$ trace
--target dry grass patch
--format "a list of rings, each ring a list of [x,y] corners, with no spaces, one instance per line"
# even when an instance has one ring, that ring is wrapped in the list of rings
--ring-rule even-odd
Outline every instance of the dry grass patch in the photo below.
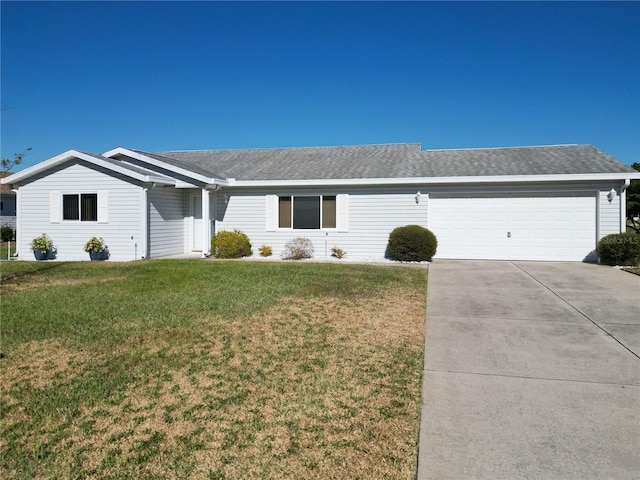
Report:
[[[124,341],[79,349],[59,341],[31,341],[17,347],[3,360],[2,478],[112,478],[277,479],[283,478],[352,479],[413,478],[416,458],[425,301],[424,272],[408,275],[413,282],[397,281],[343,297],[328,294],[309,297],[282,295],[268,308],[243,316],[199,315],[188,322],[159,326],[125,337]],[[115,321],[114,330],[135,329],[136,320]]]

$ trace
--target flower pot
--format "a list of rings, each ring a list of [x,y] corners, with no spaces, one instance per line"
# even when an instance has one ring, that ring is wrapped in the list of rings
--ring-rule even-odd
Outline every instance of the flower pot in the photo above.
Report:
[[[109,257],[109,253],[107,249],[106,249],[100,252],[89,251],[90,259],[90,260],[95,261],[103,261],[108,259]]]
[[[52,258],[51,251],[49,250],[34,250],[33,252],[36,260],[48,260]]]

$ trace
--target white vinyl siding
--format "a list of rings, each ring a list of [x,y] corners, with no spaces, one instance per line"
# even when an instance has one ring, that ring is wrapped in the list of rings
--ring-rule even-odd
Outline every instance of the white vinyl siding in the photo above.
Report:
[[[185,252],[184,239],[186,234],[184,219],[186,215],[185,208],[185,190],[168,187],[156,187],[148,191],[149,213],[149,251],[147,257],[152,258],[181,254]]]
[[[600,190],[598,199],[600,216],[599,219],[599,239],[609,234],[621,232],[620,204],[619,187],[615,188],[616,194],[611,201],[608,200],[607,195],[612,187]]]
[[[70,163],[63,167],[50,172],[47,176],[39,176],[21,186],[20,191],[21,232],[18,246],[20,258],[29,260],[34,258],[29,245],[32,239],[44,233],[51,237],[58,250],[57,260],[88,260],[88,255],[83,249],[86,242],[93,236],[104,238],[111,254],[110,260],[134,260],[135,244],[141,245],[140,232],[141,219],[139,205],[141,187],[124,180],[97,170],[80,161]],[[99,200],[106,200],[103,213],[98,206],[99,222],[68,222],[62,221],[61,203],[63,194],[75,194],[92,191],[99,194]],[[107,223],[100,223],[106,217]]]
[[[270,245],[276,257],[280,256],[286,242],[296,237],[305,237],[311,239],[314,245],[315,258],[325,258],[331,255],[331,247],[339,247],[347,252],[347,259],[380,259],[384,257],[389,234],[393,228],[410,223],[418,223],[426,226],[426,201],[416,205],[415,199],[416,187],[373,188],[352,189],[343,188],[311,189],[290,189],[285,192],[279,191],[267,191],[260,189],[227,191],[218,194],[217,231],[239,229],[248,235],[253,245],[254,255],[258,256],[258,248],[263,244]],[[336,229],[310,230],[278,229],[278,196],[321,195],[336,196]],[[229,196],[225,204],[223,195]]]

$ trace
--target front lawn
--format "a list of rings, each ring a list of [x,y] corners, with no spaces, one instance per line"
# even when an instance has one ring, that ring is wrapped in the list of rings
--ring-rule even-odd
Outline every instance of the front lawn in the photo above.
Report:
[[[640,267],[626,267],[622,269],[625,271],[638,275],[640,275]]]
[[[1,478],[291,479],[413,479],[415,471],[420,402],[426,286],[425,268],[299,263],[175,260],[116,263],[4,262],[0,265],[2,322],[0,473]]]

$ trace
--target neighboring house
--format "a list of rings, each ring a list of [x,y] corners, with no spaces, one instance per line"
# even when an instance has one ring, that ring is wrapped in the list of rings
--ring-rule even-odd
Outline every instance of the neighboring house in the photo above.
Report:
[[[87,260],[83,247],[91,236],[103,236],[115,261],[172,256],[192,252],[209,253],[210,238],[217,231],[239,229],[248,235],[256,253],[260,244],[270,245],[278,257],[287,241],[300,236],[313,240],[316,259],[330,256],[333,245],[347,251],[347,259],[383,259],[389,234],[397,225],[418,224],[433,230],[438,239],[437,258],[592,261],[597,240],[608,234],[625,230],[625,190],[630,180],[640,178],[640,173],[589,144],[509,148],[423,151],[418,143],[335,147],[166,152],[154,153],[118,148],[99,155],[70,150],[1,180],[17,186],[18,242],[19,259],[33,259],[28,243],[35,237],[45,232],[56,242],[58,260]]]
[[[12,190],[9,184],[4,184],[0,184],[0,225],[10,225],[15,231],[16,227],[16,194]],[[7,172],[0,172],[0,178],[4,178],[10,174]]]

